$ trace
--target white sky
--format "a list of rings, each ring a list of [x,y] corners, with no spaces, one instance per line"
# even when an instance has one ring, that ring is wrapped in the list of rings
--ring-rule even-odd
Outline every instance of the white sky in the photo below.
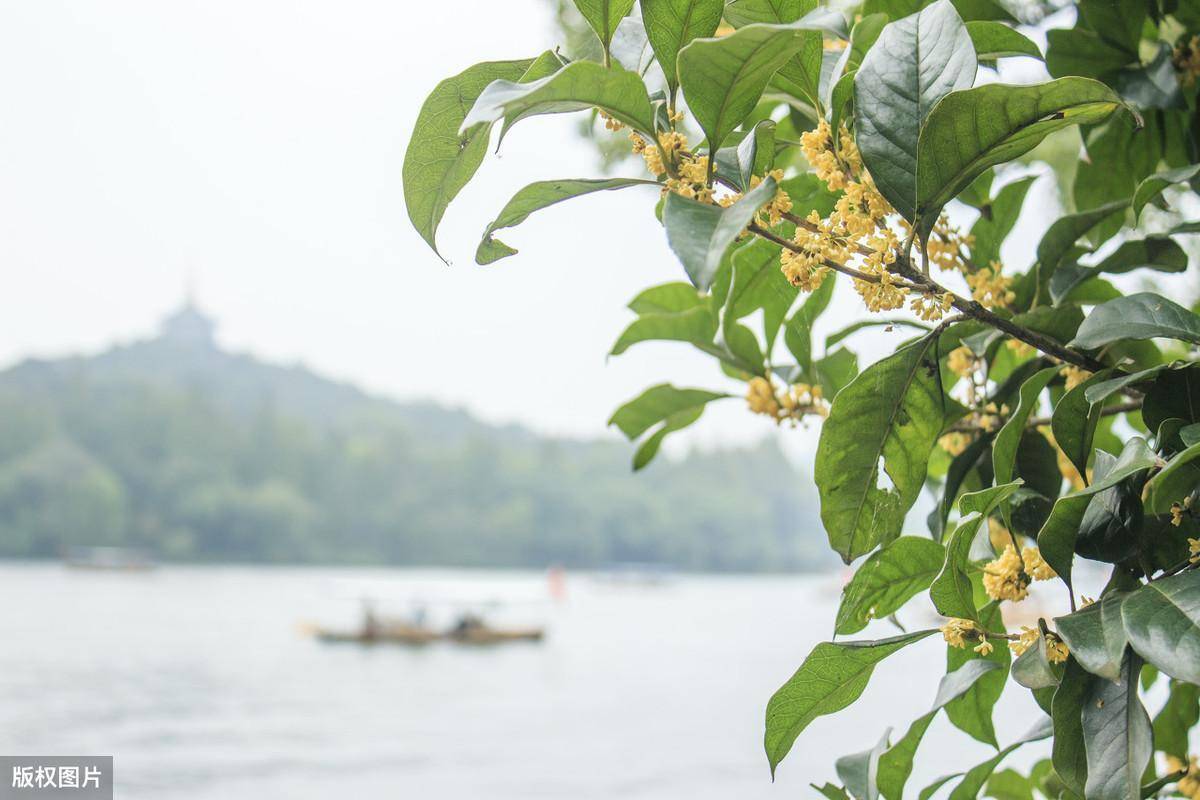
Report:
[[[533,179],[599,175],[590,147],[573,136],[570,117],[522,121],[448,213],[439,240],[454,266],[443,266],[409,226],[402,201],[401,166],[411,127],[423,99],[437,81],[480,60],[534,56],[557,41],[545,0],[451,0],[421,4],[378,0],[172,0],[40,0],[0,3],[0,260],[6,280],[0,299],[0,366],[25,358],[95,350],[150,333],[159,318],[179,303],[192,274],[201,306],[218,319],[224,345],[277,361],[300,361],[320,372],[396,398],[431,398],[466,407],[489,421],[518,422],[555,434],[600,435],[613,408],[655,382],[727,388],[714,363],[681,345],[645,344],[609,361],[604,356],[631,316],[623,306],[640,288],[683,276],[652,213],[654,193],[604,193],[543,212],[503,238],[523,252],[488,269],[471,259],[480,231],[516,189]],[[772,426],[730,402],[716,406],[684,441],[707,444],[772,434]],[[829,324],[840,326],[859,314],[848,287],[841,287]],[[815,443],[815,433],[784,433],[797,454]]]

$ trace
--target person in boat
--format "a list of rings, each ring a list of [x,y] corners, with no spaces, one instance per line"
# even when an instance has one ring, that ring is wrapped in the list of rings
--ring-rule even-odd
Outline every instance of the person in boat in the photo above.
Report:
[[[485,626],[482,619],[477,615],[469,612],[461,615],[451,632],[454,637],[464,637],[475,631],[482,630]]]
[[[382,627],[379,619],[370,600],[364,599],[363,604],[363,618],[361,635],[364,640],[374,640],[379,638]]]

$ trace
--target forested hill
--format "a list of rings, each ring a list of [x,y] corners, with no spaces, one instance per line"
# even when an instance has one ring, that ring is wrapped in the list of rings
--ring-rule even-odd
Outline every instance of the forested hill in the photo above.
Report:
[[[630,448],[620,442],[584,442],[543,438],[516,427],[490,427],[464,413],[430,404],[393,403],[296,368],[274,366],[219,350],[213,343],[211,323],[189,306],[166,321],[159,337],[94,356],[22,363],[0,374],[0,557],[54,556],[67,544],[115,544],[142,547],[171,560],[526,566],[592,566],[631,561],[670,563],[684,569],[783,570],[827,562],[807,478],[798,474],[773,444],[745,450],[693,454],[679,463],[662,458],[641,474],[629,473]]]

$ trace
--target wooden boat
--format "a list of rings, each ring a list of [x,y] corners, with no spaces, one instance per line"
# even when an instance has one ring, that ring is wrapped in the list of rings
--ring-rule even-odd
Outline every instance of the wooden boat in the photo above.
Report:
[[[426,645],[439,640],[471,645],[491,645],[519,641],[540,641],[544,636],[544,630],[540,628],[510,629],[498,629],[485,626],[475,626],[465,629],[452,629],[445,632],[405,625],[387,625],[372,633],[364,630],[343,631],[314,627],[309,630],[319,641],[331,643],[353,643],[365,645],[384,644],[397,644],[413,646]]]
[[[544,636],[544,629],[538,628],[514,629],[497,629],[483,626],[460,630],[453,630],[445,634],[444,639],[464,644],[479,645],[487,645],[518,641],[541,641]]]

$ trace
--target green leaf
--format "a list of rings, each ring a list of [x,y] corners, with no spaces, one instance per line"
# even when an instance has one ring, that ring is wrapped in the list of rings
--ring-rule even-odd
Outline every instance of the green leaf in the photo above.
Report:
[[[679,80],[689,107],[706,136],[711,151],[719,150],[727,137],[753,112],[772,76],[803,48],[814,27],[802,21],[780,25],[754,24],[739,29],[728,36],[695,40],[678,53]]]
[[[710,288],[727,250],[753,219],[758,210],[775,196],[777,185],[773,178],[768,177],[734,204],[726,208],[689,199],[675,193],[668,194],[663,210],[663,221],[669,245],[684,266],[692,283],[704,292]]]
[[[1087,780],[1087,761],[1084,743],[1081,716],[1091,677],[1073,658],[1069,658],[1065,665],[1063,677],[1053,696],[1051,712],[1054,730],[1054,739],[1052,747],[1052,761],[1055,772],[1071,792],[1078,797],[1084,797],[1084,787]]]
[[[711,345],[717,333],[717,323],[712,311],[706,306],[700,306],[681,312],[658,312],[644,314],[630,324],[621,335],[611,351],[611,355],[620,355],[634,344],[652,340],[689,342],[703,349]]]
[[[988,673],[1001,668],[997,663],[984,660],[972,660],[942,678],[932,709],[912,723],[903,737],[880,757],[877,772],[877,782],[880,793],[888,800],[901,800],[905,784],[911,774],[914,756],[926,731],[938,712],[946,705],[964,694],[975,685],[978,680]]]
[[[996,647],[990,655],[983,656],[968,649],[947,646],[947,672],[952,671],[973,660],[986,660],[1002,667],[984,676],[965,693],[946,705],[947,716],[951,723],[977,740],[998,748],[992,717],[993,710],[1005,687],[1011,655],[1008,647]],[[984,629],[996,632],[1004,632],[1005,627],[997,604],[992,603],[982,609],[979,616]]]
[[[977,66],[975,52],[966,28],[950,0],[939,0],[918,13],[887,25],[861,63],[855,78],[856,138],[864,163],[884,197],[910,222],[916,217],[918,192],[918,140],[922,125],[937,102],[950,92],[970,87],[974,81]]]
[[[1013,477],[1018,447],[1025,432],[1027,422],[1032,413],[1037,409],[1040,395],[1050,381],[1058,375],[1059,367],[1048,367],[1036,373],[1022,384],[1019,391],[1019,401],[1016,408],[996,436],[993,445],[993,471],[996,482],[1001,484],[1010,482]]]
[[[1112,254],[1093,266],[1087,266],[1076,263],[1062,263],[1053,274],[1050,284],[1051,296],[1057,303],[1082,282],[1101,274],[1123,274],[1137,269],[1146,268],[1165,273],[1177,273],[1186,270],[1188,265],[1188,256],[1180,245],[1167,236],[1149,236],[1143,239],[1130,240],[1123,243]]]
[[[1039,295],[1048,290],[1053,274],[1062,260],[1070,253],[1079,239],[1095,227],[1116,213],[1124,210],[1128,205],[1128,200],[1118,200],[1093,209],[1063,216],[1056,220],[1042,237],[1037,249],[1038,260],[1036,270]]]
[[[941,568],[944,560],[944,548],[938,543],[928,539],[910,536],[902,536],[889,543],[868,558],[844,587],[835,625],[835,633],[840,635],[856,633],[864,628],[872,619],[883,619],[897,611],[911,598],[928,587]]]
[[[1137,683],[1141,662],[1136,656],[1128,655],[1122,668],[1120,682],[1094,677],[1089,683],[1082,707],[1081,718],[1088,772],[1084,796],[1090,800],[1141,800],[1141,777],[1151,757],[1153,748],[1151,722],[1138,696]]]
[[[837,395],[821,431],[813,476],[821,497],[821,515],[832,547],[848,563],[898,535],[906,513],[918,497],[924,483],[929,455],[942,429],[948,403],[938,366],[937,334],[931,334],[867,368]],[[881,460],[892,487],[879,486]]]
[[[486,154],[491,126],[484,126],[460,135],[459,129],[469,110],[481,92],[493,81],[499,79],[518,80],[533,62],[532,58],[513,61],[486,62],[474,65],[463,72],[438,84],[422,105],[406,153],[402,172],[405,202],[410,220],[420,235],[437,254],[436,231],[448,205],[476,172]]]
[[[712,37],[719,26],[724,6],[723,0],[642,0],[641,7],[643,21],[648,38],[666,78],[672,97],[678,85],[677,58],[680,51],[694,39]]]
[[[1021,655],[1016,658],[1011,668],[1011,675],[1016,683],[1031,690],[1053,689],[1058,686],[1060,679],[1049,662],[1045,638],[1040,636],[1035,644],[1027,648]]]
[[[799,734],[816,718],[842,710],[859,698],[866,687],[875,666],[885,658],[912,643],[928,637],[937,631],[926,630],[875,641],[818,644],[797,671],[771,698],[766,709],[766,727],[764,743],[772,774],[791,748]]]
[[[1162,364],[1133,374],[1123,375],[1105,380],[1088,387],[1085,393],[1086,401],[1092,404],[1098,404],[1125,388],[1129,386],[1149,380],[1165,370],[1169,365]]]
[[[974,800],[978,798],[988,778],[1004,758],[1024,744],[1049,738],[1053,733],[1050,719],[1046,717],[1041,720],[1026,734],[1000,751],[994,756],[969,770],[949,796],[949,800]]]
[[[610,57],[624,68],[644,77],[655,62],[655,55],[649,41],[641,19],[629,15],[619,23],[610,46]]]
[[[846,348],[839,348],[814,362],[813,367],[815,382],[822,387],[825,396],[834,397],[859,374],[857,356]]]
[[[1020,215],[1027,192],[1035,180],[1036,176],[1029,176],[1004,185],[997,193],[994,199],[986,202],[980,210],[981,215],[971,228],[970,235],[975,239],[970,248],[972,258],[977,264],[986,265],[995,260],[999,260],[1001,245],[1013,229]]]
[[[1072,344],[1082,349],[1096,349],[1123,339],[1141,340],[1155,338],[1168,338],[1200,345],[1200,317],[1183,307],[1159,295],[1151,293],[1139,293],[1115,299],[1096,307],[1082,324]]]
[[[1144,489],[1145,512],[1152,514],[1169,514],[1173,503],[1181,503],[1200,486],[1200,444],[1194,444],[1172,458],[1165,467],[1148,482]]]
[[[994,21],[973,21],[965,23],[979,61],[991,61],[1004,57],[1028,56],[1042,61],[1043,57],[1037,45],[1021,33],[1000,22]]]
[[[948,94],[930,112],[920,132],[917,154],[915,213],[927,231],[944,205],[987,169],[1012,160],[1030,151],[1050,133],[1072,125],[1095,124],[1106,119],[1123,104],[1120,97],[1102,83],[1086,78],[1065,78],[1040,84],[1019,86],[992,84]]]
[[[628,305],[629,309],[640,315],[651,313],[672,312],[684,311],[708,304],[708,298],[696,290],[690,283],[680,282],[670,282],[643,290]]]
[[[1200,444],[1200,424],[1193,424],[1181,428],[1179,432],[1179,436],[1185,447],[1192,447],[1193,445]]]
[[[639,75],[617,66],[607,68],[594,62],[576,61],[547,77],[528,83],[517,83],[506,80],[495,80],[480,94],[461,126],[464,135],[470,135],[475,126],[490,124],[503,118],[506,129],[520,120],[533,115],[566,113],[597,108],[653,140],[655,136],[654,116],[646,88]]]
[[[1200,571],[1191,570],[1154,581],[1129,594],[1122,606],[1122,616],[1127,636],[1133,649],[1148,662],[1173,678],[1195,684],[1200,684]]]
[[[951,773],[940,777],[921,791],[919,795],[919,800],[928,800],[943,786],[950,781],[963,775],[963,773]]]
[[[851,795],[858,800],[875,800],[879,795],[876,776],[880,756],[887,747],[891,729],[888,728],[873,748],[867,751],[842,757],[835,762],[836,772]]]
[[[736,28],[756,23],[789,23],[797,20],[804,14],[812,10],[816,4],[811,0],[731,0],[725,7],[724,15],[729,24]]]
[[[750,184],[752,176],[764,176],[772,169],[774,160],[776,123],[770,119],[757,123],[752,131],[736,147],[732,146],[723,148],[717,152],[715,169],[718,176],[730,182],[740,191],[744,191]]]
[[[1057,77],[1067,75],[1082,75],[1095,78],[1102,78],[1110,75],[1132,61],[1136,60],[1136,54],[1132,55],[1122,49],[1109,45],[1093,32],[1077,28],[1068,30],[1058,29],[1047,31],[1046,65],[1051,75]]]
[[[567,179],[536,182],[523,188],[507,203],[498,216],[488,227],[476,252],[476,262],[485,265],[514,254],[518,251],[493,238],[493,233],[499,229],[516,226],[523,222],[534,212],[566,200],[600,191],[609,191],[639,185],[659,186],[655,181],[625,178],[606,179]]]
[[[1157,198],[1169,186],[1177,183],[1193,181],[1200,173],[1200,164],[1192,164],[1185,166],[1157,173],[1142,180],[1135,192],[1132,204],[1135,218],[1139,217],[1146,204]]]
[[[623,405],[613,415],[607,424],[614,425],[630,440],[636,439],[656,424],[678,413],[702,408],[708,403],[731,395],[698,389],[682,389],[669,384],[661,384],[648,389],[636,398]]]
[[[974,601],[973,589],[967,571],[971,546],[985,517],[976,511],[963,517],[949,537],[944,565],[930,587],[930,598],[938,612],[944,616],[955,618],[979,620]]]
[[[929,326],[911,319],[897,318],[888,318],[876,319],[872,318],[857,321],[827,336],[825,340],[825,347],[829,348],[861,330],[872,327],[905,327],[927,332],[930,330]]]
[[[1103,410],[1103,403],[1090,403],[1087,398],[1087,391],[1111,377],[1112,370],[1104,370],[1093,375],[1063,395],[1054,408],[1051,420],[1051,429],[1057,445],[1081,474],[1086,475],[1096,429]]]
[[[1153,736],[1156,749],[1186,762],[1189,754],[1189,732],[1200,720],[1200,686],[1184,682],[1172,681],[1169,695],[1167,701],[1153,722]]]
[[[1087,488],[1061,497],[1055,502],[1051,514],[1039,532],[1037,538],[1039,549],[1044,559],[1070,587],[1071,583],[1072,564],[1078,530],[1092,495],[1116,485],[1129,476],[1157,465],[1157,458],[1142,438],[1134,437],[1127,442],[1112,469],[1104,479],[1097,481]]]
[[[1124,630],[1121,611],[1124,595],[1119,592],[1110,592],[1094,603],[1068,615],[1056,618],[1055,622],[1058,633],[1067,645],[1071,654],[1079,665],[1091,673],[1113,681],[1120,679],[1122,660],[1128,641]]]
[[[1168,368],[1159,373],[1145,394],[1141,412],[1143,421],[1149,430],[1157,432],[1167,419],[1176,418],[1187,424],[1200,422],[1200,365],[1193,364],[1188,366]]]
[[[785,342],[789,351],[796,360],[801,372],[809,383],[818,383],[813,366],[811,332],[816,320],[828,306],[837,281],[827,279],[813,292],[805,300],[787,322],[785,333]]]
[[[811,787],[830,800],[850,800],[850,795],[842,788],[827,782],[825,785],[821,786],[814,784],[810,784]]]
[[[766,345],[765,352],[770,352],[780,327],[788,311],[797,297],[798,291],[781,272],[779,260],[779,247],[762,239],[757,239],[736,251],[733,257],[733,282],[726,303],[725,321],[739,320],[759,309],[763,309],[763,326]]]
[[[600,40],[603,49],[607,53],[614,34],[620,21],[631,12],[635,0],[574,0],[576,7]]]
[[[639,471],[649,464],[657,454],[665,437],[689,426],[699,420],[703,413],[703,405],[674,413],[667,417],[659,427],[638,446],[633,459],[633,471]]]

